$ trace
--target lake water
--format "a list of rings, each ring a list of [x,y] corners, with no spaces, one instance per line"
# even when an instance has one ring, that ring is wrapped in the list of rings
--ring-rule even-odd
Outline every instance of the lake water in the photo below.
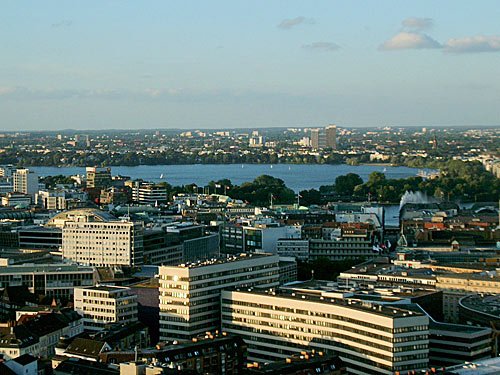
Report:
[[[142,178],[143,180],[156,182],[165,181],[172,185],[184,185],[192,183],[203,186],[209,182],[225,178],[230,179],[233,184],[239,185],[244,182],[251,181],[261,175],[266,174],[283,180],[287,186],[295,191],[314,188],[318,189],[322,185],[332,185],[337,177],[349,173],[357,173],[365,182],[368,178],[369,174],[375,171],[385,173],[387,178],[403,178],[417,175],[419,169],[413,168],[370,165],[351,166],[343,164],[339,165],[311,164],[279,164],[275,165],[257,164],[207,164],[195,164],[193,165],[171,165],[137,166],[133,167],[125,166],[112,167],[112,174],[129,176],[133,179]],[[85,167],[29,167],[38,172],[39,176],[85,174]],[[163,175],[163,179],[159,178]]]

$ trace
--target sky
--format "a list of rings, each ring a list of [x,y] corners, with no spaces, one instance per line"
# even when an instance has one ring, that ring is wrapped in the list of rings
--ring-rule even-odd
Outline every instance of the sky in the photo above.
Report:
[[[0,3],[0,131],[77,129],[291,127],[337,125],[342,127],[381,126],[500,126],[500,5],[497,0],[466,1],[462,0],[349,0],[312,0],[195,1],[137,0],[33,1],[5,0]]]

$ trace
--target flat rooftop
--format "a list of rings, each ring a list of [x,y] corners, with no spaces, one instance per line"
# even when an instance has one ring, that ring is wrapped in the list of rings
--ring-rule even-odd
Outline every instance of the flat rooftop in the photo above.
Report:
[[[392,305],[385,305],[370,301],[361,301],[353,299],[334,298],[316,293],[299,292],[292,290],[285,289],[269,290],[254,288],[242,289],[234,288],[229,290],[259,295],[272,296],[294,300],[307,301],[329,305],[333,305],[352,309],[373,314],[391,318],[401,318],[409,316],[426,316],[422,313],[399,308]]]
[[[268,257],[274,254],[262,253],[245,254],[243,253],[238,255],[232,255],[225,257],[223,256],[215,258],[194,262],[186,263],[181,264],[177,266],[171,266],[177,268],[187,268],[191,269],[209,266],[221,264],[225,264],[230,263],[252,259],[259,259]]]
[[[11,265],[4,267],[0,267],[0,274],[23,273],[42,273],[65,272],[80,272],[82,271],[93,272],[93,267],[76,265],[77,264],[42,264],[26,263],[19,265]]]
[[[465,307],[471,310],[490,315],[498,320],[500,317],[500,295],[496,294],[490,295],[484,295],[477,294],[471,295],[465,297],[460,300],[460,304]]]

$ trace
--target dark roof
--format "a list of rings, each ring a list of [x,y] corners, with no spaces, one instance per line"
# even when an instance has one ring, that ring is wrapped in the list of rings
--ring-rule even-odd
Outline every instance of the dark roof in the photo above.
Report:
[[[66,350],[66,353],[71,354],[79,355],[97,359],[99,354],[103,349],[106,345],[106,342],[102,341],[95,340],[82,338],[75,338],[69,345]]]
[[[12,360],[24,366],[38,360],[36,358],[29,354],[24,354]]]
[[[97,362],[80,359],[71,358],[62,362],[55,368],[54,373],[56,375],[70,374],[75,375],[86,375],[90,374],[95,375],[120,375],[120,370],[110,368],[106,365]]]
[[[103,330],[96,333],[91,336],[94,339],[109,343],[112,347],[114,343],[118,342],[127,337],[145,329],[146,325],[140,322],[132,322],[127,324],[114,324],[107,327]]]
[[[38,300],[34,294],[30,292],[27,286],[8,286],[3,290],[2,297],[2,301],[19,306],[24,306],[28,303],[38,304]]]
[[[39,341],[38,337],[27,329],[24,325],[19,325],[14,327],[8,327],[4,329],[0,330],[4,334],[0,334],[0,347],[8,347],[23,348],[31,346],[35,344]]]
[[[32,319],[27,320],[24,325],[28,330],[39,337],[41,337],[56,331],[61,330],[69,325],[61,319],[57,313],[51,313],[49,314],[41,314],[36,316]]]
[[[0,374],[3,375],[18,375],[6,365],[5,364],[0,362]]]
[[[322,374],[328,374],[334,371],[338,371],[346,366],[338,356],[321,356],[308,354],[308,359],[304,356],[301,358],[295,356],[290,358],[289,362],[281,361],[271,363],[267,363],[255,368],[248,368],[246,372],[250,375],[277,374],[295,374],[299,371],[306,373],[305,370],[313,370],[307,373]]]

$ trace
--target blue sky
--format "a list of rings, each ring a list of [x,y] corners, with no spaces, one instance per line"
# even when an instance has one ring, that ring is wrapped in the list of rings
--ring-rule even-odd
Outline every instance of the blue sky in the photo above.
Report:
[[[354,1],[263,1],[93,1],[4,1],[0,2],[0,111],[3,130],[29,129],[178,128],[261,127],[274,126],[322,126],[333,122],[341,126],[381,126],[500,125],[500,7],[498,1]]]

